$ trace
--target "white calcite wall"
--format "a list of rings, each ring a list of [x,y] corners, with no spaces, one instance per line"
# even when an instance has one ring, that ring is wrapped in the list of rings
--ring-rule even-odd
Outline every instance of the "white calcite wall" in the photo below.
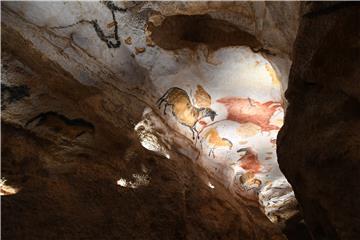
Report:
[[[270,210],[279,196],[276,192],[281,192],[280,196],[287,196],[283,202],[287,203],[292,210],[290,215],[295,213],[294,195],[287,195],[293,191],[279,169],[276,156],[276,139],[278,131],[282,124],[284,113],[282,98],[282,88],[279,80],[270,62],[260,54],[254,53],[247,47],[230,47],[217,50],[212,54],[211,59],[207,58],[203,48],[199,48],[195,53],[189,54],[185,50],[181,57],[181,64],[164,69],[171,54],[167,53],[163,58],[159,57],[156,67],[153,71],[153,82],[161,94],[165,93],[170,87],[178,87],[185,90],[193,101],[197,85],[201,85],[211,97],[211,109],[217,113],[214,122],[209,118],[202,119],[202,124],[195,125],[200,132],[200,139],[193,141],[193,145],[199,150],[200,155],[187,155],[192,159],[203,166],[232,191],[240,196],[252,199],[257,199],[259,194],[264,195],[261,191],[266,191],[267,199],[263,198],[261,202],[272,221],[277,221],[276,211]],[[240,122],[233,119],[228,119],[229,111],[224,104],[217,102],[221,99],[230,97],[241,98],[245,101],[245,107],[248,113],[238,117],[238,121],[245,117],[244,122]],[[192,133],[189,128],[179,123],[176,118],[171,112],[171,106],[167,110],[167,115],[163,114],[164,104],[158,114],[162,114],[171,128],[183,134],[191,141]],[[212,142],[207,140],[205,135],[214,128],[221,138],[225,138],[233,144],[231,148],[219,146],[214,146]],[[240,164],[247,160],[241,160],[245,153],[236,151],[243,148],[251,148],[256,155],[243,169]],[[247,120],[245,115],[259,119],[264,117],[261,113],[272,108],[267,122],[265,118],[265,125],[258,126],[255,121]],[[254,173],[250,182],[258,179],[261,183],[252,184],[248,182],[240,183],[240,176],[247,176],[246,173]],[[251,106],[252,100],[264,104]],[[268,190],[275,182],[277,189]],[[274,130],[267,130],[265,126],[274,126]],[[266,102],[272,103],[268,106],[264,106]],[[164,70],[159,73],[158,68]],[[276,184],[279,180],[283,184]],[[280,215],[285,218],[290,216]],[[209,152],[214,148],[213,153]]]

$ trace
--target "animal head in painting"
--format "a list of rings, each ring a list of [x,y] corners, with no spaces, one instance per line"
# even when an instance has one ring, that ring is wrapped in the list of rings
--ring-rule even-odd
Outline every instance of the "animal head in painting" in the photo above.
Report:
[[[209,108],[201,108],[200,110],[201,114],[201,118],[210,117],[211,120],[214,121],[215,117],[217,114],[216,112]]]

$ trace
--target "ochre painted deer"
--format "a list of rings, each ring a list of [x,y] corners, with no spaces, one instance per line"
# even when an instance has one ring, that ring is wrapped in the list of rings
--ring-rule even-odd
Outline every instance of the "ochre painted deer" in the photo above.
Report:
[[[215,157],[214,150],[216,149],[225,148],[231,149],[233,145],[231,141],[225,138],[221,138],[216,128],[211,128],[211,129],[207,131],[201,141],[201,146],[204,139],[205,139],[207,144],[210,149],[208,155],[210,157],[212,153],[214,159]]]
[[[192,133],[193,139],[195,139],[195,133],[197,134],[197,138],[199,138],[199,134],[196,128],[196,125],[198,121],[206,117],[210,117],[213,122],[216,115],[216,112],[209,108],[198,108],[193,105],[188,95],[184,90],[177,87],[172,87],[166,91],[166,92],[156,103],[160,109],[162,103],[165,103],[164,112],[166,116],[166,110],[169,105],[171,107],[173,116],[177,119],[178,122],[190,129]]]

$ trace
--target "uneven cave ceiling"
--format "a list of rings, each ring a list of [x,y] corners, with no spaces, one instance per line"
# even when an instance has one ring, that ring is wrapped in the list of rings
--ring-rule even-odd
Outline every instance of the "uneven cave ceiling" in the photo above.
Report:
[[[36,70],[47,67],[37,61],[30,51],[18,47],[17,42],[20,38],[29,47],[48,59],[49,69],[56,67],[63,69],[66,74],[58,73],[74,80],[74,84],[65,85],[68,89],[59,90],[59,94],[66,95],[68,91],[82,91],[78,84],[88,88],[79,105],[83,112],[93,111],[115,129],[125,126],[132,131],[136,131],[142,144],[148,149],[157,151],[171,160],[173,152],[183,154],[206,170],[211,177],[203,181],[216,191],[215,181],[220,182],[235,196],[260,206],[272,222],[284,221],[296,213],[297,205],[292,189],[278,167],[276,155],[276,136],[281,126],[286,105],[283,95],[286,89],[292,48],[298,24],[299,3],[275,2],[187,2],[160,3],[156,2],[123,3],[101,2],[6,2],[2,10],[2,22],[4,37],[8,39],[5,44],[15,55],[22,56],[27,65],[34,64]],[[48,105],[29,106],[26,93],[14,107],[11,100],[3,111],[2,119],[23,126],[38,135],[48,137],[47,131],[41,128],[41,122],[52,122],[51,118],[73,121],[79,118],[79,106],[65,107],[72,105],[69,99],[61,103],[55,100]],[[94,133],[94,126],[86,121],[78,131],[67,133],[70,138],[83,138]],[[18,79],[9,77],[1,80],[5,88],[20,86]],[[26,92],[40,96],[47,93],[40,85],[32,85]],[[208,110],[215,112],[214,119],[209,115],[198,121],[193,121],[194,115],[196,119]],[[118,97],[125,92],[137,100]],[[52,75],[51,71],[40,70],[45,77]],[[164,99],[159,109],[156,103],[162,95]],[[61,82],[51,82],[61,88]],[[164,109],[168,102],[166,115]]]

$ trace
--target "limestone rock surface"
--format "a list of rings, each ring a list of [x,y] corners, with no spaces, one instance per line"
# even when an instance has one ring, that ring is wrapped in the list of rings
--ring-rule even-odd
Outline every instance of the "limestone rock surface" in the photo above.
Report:
[[[304,10],[297,38],[294,47],[294,57],[289,79],[289,86],[285,96],[289,102],[284,125],[279,134],[278,143],[278,158],[280,167],[291,184],[303,211],[306,223],[312,232],[314,239],[360,239],[360,222],[359,215],[360,189],[357,178],[360,172],[360,102],[360,85],[359,78],[360,74],[358,65],[360,61],[360,29],[358,25],[360,18],[360,9],[358,4],[342,3],[309,3],[304,6]]]

